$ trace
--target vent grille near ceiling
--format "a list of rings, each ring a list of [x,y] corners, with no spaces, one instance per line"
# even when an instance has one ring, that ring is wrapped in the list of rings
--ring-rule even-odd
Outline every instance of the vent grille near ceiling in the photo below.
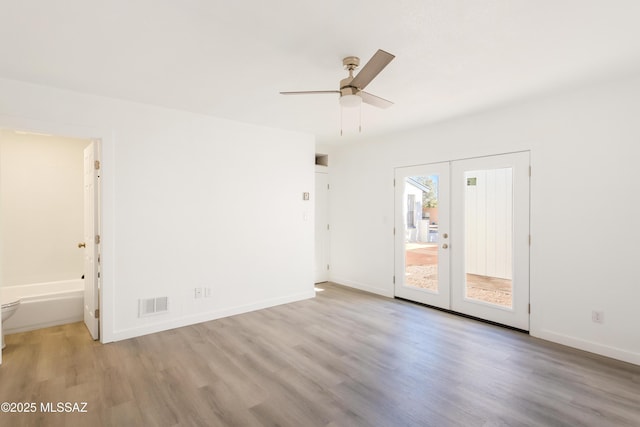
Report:
[[[168,310],[168,297],[159,297],[147,299],[139,299],[139,317],[143,317],[165,312],[169,311]]]

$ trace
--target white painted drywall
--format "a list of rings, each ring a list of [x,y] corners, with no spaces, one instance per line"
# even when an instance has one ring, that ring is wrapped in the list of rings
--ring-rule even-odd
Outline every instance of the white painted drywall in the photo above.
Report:
[[[26,129],[55,134],[102,140],[102,340],[108,342],[301,299],[313,297],[313,201],[303,201],[302,193],[314,191],[314,139],[311,135],[243,124],[218,118],[0,79],[0,128]],[[138,298],[169,296],[169,310],[167,314],[138,319]],[[211,298],[194,299],[195,287],[211,288]]]
[[[531,335],[640,364],[640,308],[640,283],[636,267],[640,256],[640,194],[636,177],[640,146],[640,75],[540,98],[536,100],[422,128],[354,143],[335,143],[331,155],[330,219],[332,226],[330,280],[390,296],[393,292],[393,187],[394,167],[525,150],[530,150],[533,173],[531,181]],[[592,323],[592,309],[604,310],[605,324]]]
[[[29,134],[19,134],[13,131],[0,129],[0,231],[0,244],[2,248],[0,260],[0,287],[53,282],[64,280],[80,279],[83,273],[83,251],[76,246],[83,238],[83,149],[89,142],[85,140]]]

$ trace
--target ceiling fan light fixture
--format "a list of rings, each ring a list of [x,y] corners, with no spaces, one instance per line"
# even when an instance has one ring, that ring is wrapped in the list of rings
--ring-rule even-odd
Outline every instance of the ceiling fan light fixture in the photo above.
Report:
[[[348,108],[352,108],[360,106],[362,102],[362,98],[359,96],[354,94],[350,94],[348,95],[344,95],[340,97],[340,105],[343,107]]]

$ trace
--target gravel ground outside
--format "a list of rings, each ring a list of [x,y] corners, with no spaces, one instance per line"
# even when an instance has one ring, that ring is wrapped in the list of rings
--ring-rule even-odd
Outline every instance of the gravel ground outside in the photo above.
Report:
[[[477,275],[467,274],[467,297],[469,298],[491,303],[502,306],[511,307],[512,296],[511,287],[511,281],[509,280]],[[410,286],[437,291],[437,265],[413,265],[407,266],[405,283]]]

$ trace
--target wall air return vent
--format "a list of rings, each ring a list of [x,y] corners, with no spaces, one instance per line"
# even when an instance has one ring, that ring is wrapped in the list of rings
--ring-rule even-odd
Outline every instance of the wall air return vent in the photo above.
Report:
[[[145,317],[166,312],[168,312],[168,297],[159,297],[147,299],[139,299],[139,317]]]

